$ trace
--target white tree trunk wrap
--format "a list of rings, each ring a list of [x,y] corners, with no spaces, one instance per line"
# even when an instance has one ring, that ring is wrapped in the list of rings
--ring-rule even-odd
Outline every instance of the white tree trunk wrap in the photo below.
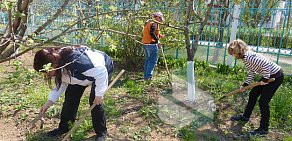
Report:
[[[188,97],[187,99],[192,102],[195,101],[196,96],[195,95],[195,81],[194,77],[195,79],[194,70],[194,61],[187,61],[187,72],[188,88]]]

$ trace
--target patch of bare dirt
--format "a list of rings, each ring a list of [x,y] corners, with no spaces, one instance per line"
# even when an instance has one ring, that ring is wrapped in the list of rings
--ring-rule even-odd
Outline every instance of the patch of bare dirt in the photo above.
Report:
[[[59,119],[55,118],[50,118],[44,117],[38,121],[36,123],[34,128],[31,127],[33,127],[31,123],[32,120],[38,116],[37,111],[28,109],[25,110],[18,111],[9,110],[5,113],[2,113],[0,123],[0,141],[22,141],[26,140],[27,133],[28,134],[33,134],[41,130],[49,130],[54,128],[57,127]]]
[[[207,123],[209,124],[206,124],[198,128],[196,133],[198,138],[196,139],[199,141],[203,141],[215,139],[215,140],[224,141],[229,141],[230,139],[223,135],[221,133],[220,129],[217,127],[212,123]]]
[[[0,119],[0,141],[21,141],[25,139],[23,136],[22,132],[13,124],[15,123],[8,120],[2,119]]]

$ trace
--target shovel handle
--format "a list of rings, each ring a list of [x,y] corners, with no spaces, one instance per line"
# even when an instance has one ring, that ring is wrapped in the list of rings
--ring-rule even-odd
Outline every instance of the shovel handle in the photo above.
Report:
[[[241,92],[240,89],[236,89],[238,90],[235,90],[227,94],[226,94],[219,99],[220,100],[226,97],[229,97],[230,96]],[[246,90],[250,89],[257,86],[261,85],[261,83],[260,82],[257,82],[253,83],[243,88]],[[270,78],[268,81],[268,83],[275,81],[275,78]]]

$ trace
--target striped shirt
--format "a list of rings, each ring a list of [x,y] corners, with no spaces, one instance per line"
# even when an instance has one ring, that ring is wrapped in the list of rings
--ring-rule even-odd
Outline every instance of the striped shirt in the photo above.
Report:
[[[71,72],[69,74],[66,69],[62,69],[62,82],[59,89],[56,88],[52,89],[51,93],[49,95],[49,100],[55,102],[58,100],[62,93],[64,93],[69,84],[75,85],[73,84],[75,84],[83,86],[87,86],[92,85],[91,90],[92,88],[96,96],[103,96],[108,86],[108,72],[112,72],[113,66],[111,59],[104,53],[100,51],[90,49],[86,47],[81,47],[83,48],[78,48],[74,49],[72,53],[66,58],[66,62],[73,62],[74,60],[74,63],[68,65],[67,69]]]
[[[248,75],[246,80],[243,85],[244,86],[246,86],[250,84],[256,74],[260,74],[265,79],[262,81],[266,82],[269,79],[271,75],[275,74],[282,68],[275,63],[269,60],[263,56],[254,52],[250,51],[247,51],[244,55],[243,62],[248,70]]]

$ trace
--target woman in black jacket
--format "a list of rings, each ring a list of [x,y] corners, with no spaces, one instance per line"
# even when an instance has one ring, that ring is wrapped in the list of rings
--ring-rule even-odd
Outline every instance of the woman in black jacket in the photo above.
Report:
[[[47,48],[36,52],[34,60],[34,68],[36,71],[43,72],[49,83],[50,83],[51,78],[55,78],[55,86],[49,95],[48,101],[40,108],[40,113],[44,114],[47,110],[53,103],[57,101],[63,92],[65,92],[65,101],[64,101],[61,113],[61,119],[58,128],[48,132],[48,136],[58,136],[65,133],[69,131],[69,122],[74,122],[75,120],[81,97],[84,91],[87,86],[91,85],[91,91],[89,101],[91,106],[95,101],[98,105],[91,111],[92,121],[93,126],[95,131],[97,135],[97,140],[104,140],[107,132],[105,112],[103,106],[102,107],[104,93],[106,92],[111,75],[113,71],[113,63],[110,57],[101,51],[93,50],[85,46],[68,46],[70,47],[58,48]],[[43,66],[51,66],[51,69],[49,69]]]

